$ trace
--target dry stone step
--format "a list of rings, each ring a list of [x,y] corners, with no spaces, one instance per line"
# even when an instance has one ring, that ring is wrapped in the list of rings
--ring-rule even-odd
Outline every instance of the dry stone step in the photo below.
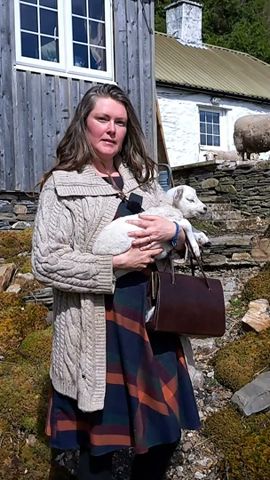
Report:
[[[52,309],[53,301],[53,295],[52,288],[50,287],[46,287],[44,288],[35,290],[29,294],[23,297],[26,303],[28,303],[32,302],[45,305],[47,308]]]

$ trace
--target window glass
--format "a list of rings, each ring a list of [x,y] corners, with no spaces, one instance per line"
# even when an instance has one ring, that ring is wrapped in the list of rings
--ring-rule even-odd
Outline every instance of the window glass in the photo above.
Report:
[[[88,0],[88,2],[89,14],[90,18],[96,19],[104,21],[105,19],[105,9],[104,0],[98,0],[100,1],[92,0]]]
[[[73,46],[74,61],[74,65],[80,67],[85,68],[89,68],[88,55],[88,48],[87,46],[74,43]]]
[[[41,59],[44,60],[54,62],[59,62],[59,51],[58,40],[54,40],[50,37],[46,37],[42,36],[41,39]]]
[[[204,111],[200,111],[200,121],[203,122],[205,121],[205,112]]]
[[[72,0],[72,13],[76,15],[84,16],[85,17],[87,13],[86,10],[86,0]],[[99,3],[100,0],[98,0]]]
[[[206,145],[206,135],[202,134],[200,136],[200,142],[202,145]]]
[[[106,70],[106,53],[105,49],[98,48],[94,47],[90,47],[90,58],[91,68],[95,69],[96,70]]]
[[[27,5],[21,4],[20,9],[21,24],[21,28],[22,30],[26,30],[34,32],[38,32],[37,8],[33,6],[29,6]]]
[[[99,22],[91,21],[89,22],[90,42],[93,45],[105,46],[106,42],[105,41],[105,24]]]
[[[22,32],[21,35],[22,55],[26,57],[33,58],[39,58],[38,43],[38,36],[33,34]]]
[[[25,2],[23,3],[28,3],[33,5],[37,5],[37,0],[22,0]]]
[[[201,145],[210,146],[220,146],[220,112],[212,112],[209,110],[200,110],[199,114],[200,118],[200,141]]]
[[[57,12],[48,10],[46,9],[40,9],[40,31],[42,34],[46,34],[54,36],[57,34],[57,23],[58,25],[57,16]]]
[[[39,2],[40,6],[44,6],[49,7],[55,9],[57,9],[57,0],[40,0]]]
[[[77,17],[73,17],[73,40],[77,42],[88,43],[87,38],[87,24],[86,20]]]

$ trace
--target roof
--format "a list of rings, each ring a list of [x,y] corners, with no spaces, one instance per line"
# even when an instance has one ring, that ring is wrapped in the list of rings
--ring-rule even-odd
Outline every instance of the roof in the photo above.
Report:
[[[205,45],[201,48],[192,46],[183,45],[175,38],[165,34],[160,33],[156,33],[156,50],[155,69],[156,81],[173,86],[182,87],[217,92],[232,95],[270,101],[270,65],[248,54],[220,47],[209,45]]]

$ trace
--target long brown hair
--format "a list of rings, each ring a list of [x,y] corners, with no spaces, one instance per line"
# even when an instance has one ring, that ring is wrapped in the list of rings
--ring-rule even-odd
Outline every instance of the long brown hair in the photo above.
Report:
[[[89,114],[95,106],[97,99],[103,97],[109,97],[125,106],[128,118],[127,127],[127,132],[119,155],[123,164],[127,166],[132,172],[134,176],[139,183],[145,183],[153,179],[156,166],[155,162],[148,156],[143,132],[134,109],[127,95],[117,86],[109,84],[103,84],[94,86],[87,91],[79,103],[75,111],[73,118],[57,148],[56,153],[56,164],[52,169],[45,173],[40,183],[41,188],[53,171],[57,170],[72,171],[72,170],[81,171],[84,166],[96,158],[95,152],[90,144],[86,141],[86,121]]]

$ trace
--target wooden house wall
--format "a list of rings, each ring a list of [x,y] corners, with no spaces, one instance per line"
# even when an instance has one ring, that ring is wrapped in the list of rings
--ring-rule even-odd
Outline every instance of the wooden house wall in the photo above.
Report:
[[[53,165],[56,146],[71,119],[74,109],[85,92],[94,84],[90,81],[81,80],[21,70],[15,68],[14,10],[12,1],[0,0],[0,49],[0,191],[18,191],[31,192],[44,172]],[[149,144],[150,153],[155,156],[155,116],[153,62],[153,26],[154,4],[153,0],[113,0],[114,18],[115,80],[129,95],[137,111]]]

